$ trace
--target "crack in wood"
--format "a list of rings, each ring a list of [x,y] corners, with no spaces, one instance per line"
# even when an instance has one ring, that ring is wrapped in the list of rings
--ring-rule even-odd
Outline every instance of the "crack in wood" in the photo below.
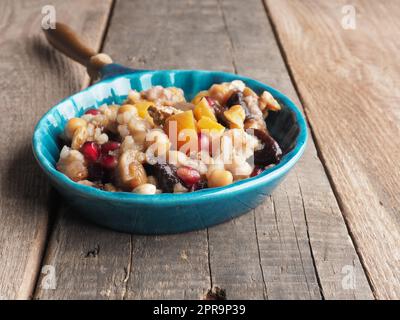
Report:
[[[263,270],[261,254],[259,242],[257,225],[256,221],[256,217],[255,210],[252,210],[252,212],[254,223],[254,227],[256,238],[258,254],[260,270],[261,270],[261,274],[264,287],[264,299],[267,300],[268,300],[268,291],[265,279],[264,270]]]
[[[304,219],[306,226],[306,230],[308,243],[312,259],[313,265],[315,272],[319,289],[322,299],[325,300],[324,292],[322,287],[320,278],[316,264],[313,247],[312,246],[310,237],[309,230],[308,222],[306,212],[304,201],[304,197],[302,191],[301,185],[296,174],[296,177],[301,197],[301,201],[303,210]]]

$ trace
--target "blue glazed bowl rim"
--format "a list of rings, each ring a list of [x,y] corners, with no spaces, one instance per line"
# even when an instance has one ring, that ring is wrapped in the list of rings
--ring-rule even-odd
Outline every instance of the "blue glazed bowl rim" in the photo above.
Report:
[[[308,139],[308,134],[306,121],[302,113],[296,105],[285,95],[276,89],[256,80],[243,76],[226,72],[202,70],[178,70],[147,70],[135,71],[128,74],[121,74],[114,76],[110,76],[87,88],[69,97],[62,100],[45,113],[35,126],[32,141],[32,146],[34,155],[40,166],[53,182],[71,189],[85,197],[131,204],[139,204],[173,206],[190,203],[194,205],[199,202],[207,201],[223,197],[228,194],[232,197],[232,193],[240,194],[240,191],[256,189],[271,182],[287,173],[299,159],[303,153]],[[193,192],[180,194],[166,193],[151,195],[143,195],[127,192],[110,192],[76,183],[60,172],[55,168],[41,151],[41,143],[38,132],[48,116],[61,104],[77,95],[91,90],[97,86],[114,81],[119,78],[123,78],[133,74],[155,74],[160,72],[173,73],[188,73],[211,74],[218,76],[233,78],[244,81],[250,87],[259,86],[268,91],[294,113],[299,127],[299,131],[295,146],[289,153],[285,154],[280,163],[272,168],[266,170],[258,176],[238,181],[228,186],[215,188],[205,189]]]

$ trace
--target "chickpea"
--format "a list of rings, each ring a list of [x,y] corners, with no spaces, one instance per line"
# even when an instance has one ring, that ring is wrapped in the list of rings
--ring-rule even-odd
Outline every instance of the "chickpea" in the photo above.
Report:
[[[220,169],[215,169],[208,178],[208,186],[212,188],[215,187],[220,187],[228,185],[232,183],[233,182],[233,178],[232,173],[226,170]]]
[[[118,110],[118,114],[121,114],[125,112],[134,112],[132,113],[137,114],[137,110],[135,106],[134,105],[126,104],[124,105],[122,105]]]
[[[68,139],[72,139],[73,136],[75,132],[78,128],[85,127],[87,126],[87,122],[83,119],[79,118],[73,118],[69,120],[65,128],[65,135]]]

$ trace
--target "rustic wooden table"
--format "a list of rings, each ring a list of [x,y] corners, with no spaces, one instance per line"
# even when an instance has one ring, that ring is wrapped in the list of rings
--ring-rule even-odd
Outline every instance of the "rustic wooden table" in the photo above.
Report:
[[[2,112],[0,119],[3,136],[0,152],[1,187],[0,238],[0,298],[45,299],[149,299],[153,298],[200,299],[209,287],[218,286],[225,289],[228,299],[400,299],[400,66],[398,56],[400,49],[400,2],[396,0],[381,1],[366,0],[350,1],[354,7],[346,7],[348,1],[301,0],[175,0],[118,0],[6,0],[0,2],[0,88]],[[119,63],[144,68],[170,68],[211,69],[235,72],[258,79],[279,89],[304,108],[312,134],[306,153],[296,168],[283,183],[260,207],[237,219],[215,227],[187,234],[164,236],[141,236],[118,233],[100,228],[81,220],[49,185],[33,159],[30,142],[33,126],[44,112],[61,99],[87,86],[89,82],[84,69],[49,47],[41,31],[42,6],[55,5],[58,20],[68,23],[94,47],[109,54]]]

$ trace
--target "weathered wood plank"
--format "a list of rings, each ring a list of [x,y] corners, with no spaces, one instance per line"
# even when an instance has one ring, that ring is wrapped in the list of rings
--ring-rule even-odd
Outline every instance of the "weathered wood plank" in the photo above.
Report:
[[[302,99],[323,159],[329,173],[346,220],[368,274],[377,299],[400,298],[400,218],[400,173],[399,112],[400,90],[398,84],[400,80],[400,67],[396,58],[400,46],[399,29],[400,2],[396,1],[351,1],[355,12],[355,29],[346,29],[341,26],[343,18],[351,19],[351,11],[341,11],[348,1],[283,1],[267,0],[268,7]]]
[[[110,6],[110,1],[69,1],[68,3],[61,1],[22,0],[12,1],[5,0],[0,2],[0,75],[0,92],[2,104],[2,116],[0,120],[0,126],[3,130],[3,146],[0,153],[1,191],[0,206],[0,299],[27,299],[32,295],[41,261],[47,233],[48,219],[48,185],[33,158],[30,145],[33,126],[43,113],[58,100],[71,93],[80,89],[84,75],[83,68],[52,54],[41,36],[41,8],[46,5],[55,5],[59,16],[65,16],[71,25],[81,33],[88,35],[91,44],[96,44],[101,37],[101,27]],[[80,16],[72,14],[73,10],[80,11]]]
[[[97,281],[92,284],[91,298],[157,299],[200,299],[210,286],[208,259],[207,230],[180,235],[160,236],[139,236],[114,233],[110,231],[99,233],[96,227],[86,224],[80,227],[81,221],[68,222],[67,218],[59,223],[59,246],[49,250],[49,255],[56,257],[50,261],[57,269],[66,270],[66,277],[58,278],[58,288],[45,297],[50,298],[81,298],[81,288],[91,284],[93,275],[100,272],[100,264],[94,259],[89,260],[71,250],[66,250],[65,247],[72,248],[77,244],[99,243],[101,248],[108,243],[111,235],[115,238],[109,245],[111,251],[99,251],[98,258],[103,258],[107,267],[107,276],[101,282]],[[151,68],[167,67],[171,68],[184,67],[183,63],[189,61],[196,51],[201,52],[201,40],[197,47],[184,50],[187,44],[187,38],[181,36],[186,28],[193,28],[189,18],[184,15],[179,5],[172,6],[170,2],[160,1],[122,1],[115,4],[113,16],[104,45],[104,51],[111,55],[119,63],[136,67]],[[204,8],[205,12],[203,16],[211,22],[215,13]],[[194,60],[193,68],[205,66],[204,60]],[[214,66],[216,70],[219,63],[223,63],[224,56],[220,55]],[[125,278],[118,277],[120,270],[125,268],[127,273]],[[74,266],[80,273],[67,273]],[[101,295],[109,288],[114,288],[109,295]],[[209,46],[217,45],[218,37],[214,43],[210,41]],[[130,242],[129,248],[119,244]],[[56,250],[62,251],[60,255],[54,255]],[[70,288],[66,294],[61,288]],[[172,11],[177,16],[171,18]],[[42,297],[43,292],[39,292],[38,297]],[[113,282],[117,282],[118,286],[113,286]],[[194,10],[191,19],[196,15]],[[51,242],[56,241],[53,236]]]
[[[147,298],[199,298],[210,285],[219,285],[227,290],[228,298],[321,298],[316,277],[320,275],[325,297],[346,297],[354,295],[371,297],[366,282],[327,179],[311,143],[301,165],[279,189],[276,194],[255,211],[228,223],[205,230],[188,234],[158,237],[130,236],[107,231],[71,218],[69,208],[64,209],[51,240],[46,262],[55,266],[59,273],[56,291],[38,292],[38,298],[124,298],[128,299]],[[158,1],[117,2],[104,48],[115,60],[123,64],[146,68],[199,68],[242,72],[271,84],[296,97],[261,3],[256,1],[246,2],[246,10],[242,9],[243,4],[239,1],[220,2],[213,0],[198,2]],[[340,288],[341,279],[335,278],[343,266],[354,261],[361,286],[345,292]],[[337,229],[335,241],[322,239],[328,228],[319,224],[332,212],[333,217],[331,225]],[[95,258],[86,259],[84,253],[91,248],[99,248]],[[317,199],[311,197],[316,191],[312,182],[321,189]],[[302,171],[308,168],[313,174],[303,176]],[[338,261],[339,252],[349,257]],[[324,263],[326,254],[333,258]],[[102,271],[106,270],[104,275],[96,277]],[[324,210],[325,203],[331,205]],[[335,247],[344,248],[340,252]]]
[[[302,160],[294,171],[264,204],[255,210],[256,228],[262,271],[267,290],[266,294],[269,299],[279,299],[298,298],[302,299],[333,298],[372,298],[371,292],[356,253],[347,232],[343,219],[326,175],[316,153],[312,138]],[[300,106],[298,99],[289,77],[264,9],[261,1],[247,1],[244,10],[242,1],[231,0],[221,2],[227,29],[232,48],[232,58],[236,71],[261,80],[285,92]],[[342,269],[346,271],[346,266],[351,266],[357,280],[357,287],[342,287],[343,274]],[[226,281],[228,286],[235,282],[235,273]],[[235,254],[225,263],[235,265]],[[240,236],[235,247],[240,248]],[[224,249],[229,250],[230,243]],[[250,231],[249,238],[253,237]]]

